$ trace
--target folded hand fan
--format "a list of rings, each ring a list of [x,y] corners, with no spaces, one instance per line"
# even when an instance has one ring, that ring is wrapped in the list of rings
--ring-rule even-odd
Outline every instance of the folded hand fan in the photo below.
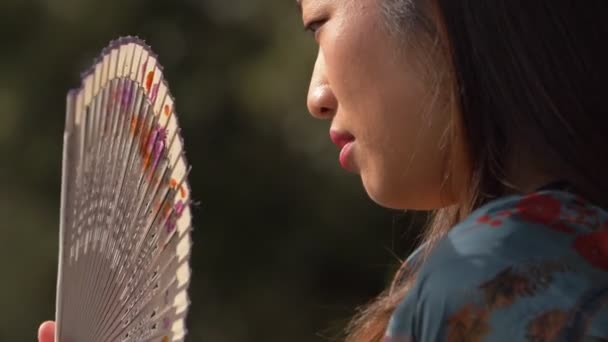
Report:
[[[88,72],[83,74],[81,87],[68,92],[63,154],[60,226],[60,242],[56,313],[56,342],[90,342],[183,341],[186,335],[185,320],[189,304],[187,291],[190,277],[189,259],[191,246],[190,233],[191,226],[190,191],[187,180],[189,168],[186,161],[172,97],[157,58],[143,41],[132,37],[125,37],[112,42],[102,53]]]

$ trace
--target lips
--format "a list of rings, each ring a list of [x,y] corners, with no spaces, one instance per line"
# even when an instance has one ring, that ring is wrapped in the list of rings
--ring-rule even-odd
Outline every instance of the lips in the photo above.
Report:
[[[333,143],[339,147],[339,148],[343,148],[344,146],[350,142],[354,141],[354,136],[348,133],[343,133],[335,131],[330,131],[330,137]]]
[[[339,157],[339,161],[341,165],[345,170],[349,171],[354,172],[354,167],[352,157],[352,148],[355,141],[354,136],[350,134],[332,130],[330,133],[330,137],[333,143],[341,149]]]

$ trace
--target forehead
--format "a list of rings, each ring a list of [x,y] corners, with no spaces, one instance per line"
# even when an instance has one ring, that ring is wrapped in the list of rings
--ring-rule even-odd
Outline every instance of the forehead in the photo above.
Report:
[[[305,6],[317,7],[321,5],[325,5],[332,4],[332,5],[349,3],[352,1],[350,0],[295,0],[295,3],[297,8],[300,13],[302,13]],[[365,0],[355,0],[359,2]]]

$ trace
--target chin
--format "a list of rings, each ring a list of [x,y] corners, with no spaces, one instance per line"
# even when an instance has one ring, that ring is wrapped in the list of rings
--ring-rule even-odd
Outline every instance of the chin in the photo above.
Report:
[[[405,192],[390,186],[389,182],[383,181],[382,177],[371,177],[361,172],[361,180],[364,188],[371,200],[383,207],[391,209],[412,209],[405,205],[404,197],[408,197]]]
[[[439,190],[431,186],[425,186],[419,182],[412,182],[412,186],[408,186],[404,184],[397,186],[395,182],[387,182],[385,177],[367,177],[362,173],[361,178],[364,188],[371,199],[380,206],[391,209],[404,210],[433,210],[442,208],[453,204],[452,201],[446,201],[445,197],[442,201]]]

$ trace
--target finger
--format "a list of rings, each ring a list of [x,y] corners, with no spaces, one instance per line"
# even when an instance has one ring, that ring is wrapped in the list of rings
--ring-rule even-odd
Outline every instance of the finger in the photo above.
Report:
[[[38,341],[41,342],[54,342],[55,328],[55,323],[52,321],[45,321],[40,327],[38,333]]]

